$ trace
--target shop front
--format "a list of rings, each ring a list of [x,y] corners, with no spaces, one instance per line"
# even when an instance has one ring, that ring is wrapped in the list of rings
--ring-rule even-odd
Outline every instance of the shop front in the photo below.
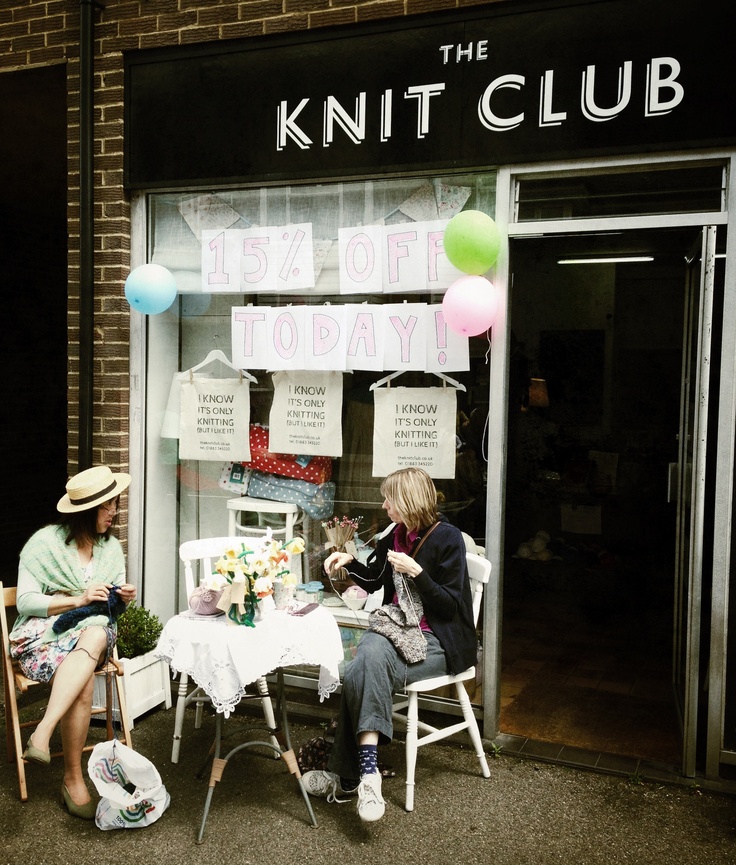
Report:
[[[185,605],[184,582],[159,577],[176,571],[178,545],[188,539],[293,525],[308,543],[298,567],[303,582],[319,578],[326,537],[323,522],[345,516],[358,522],[360,552],[384,525],[380,478],[401,465],[424,465],[436,481],[445,513],[492,562],[495,578],[484,600],[481,672],[475,699],[488,739],[502,733],[559,747],[567,745],[674,765],[679,773],[718,776],[736,755],[728,730],[735,698],[726,685],[732,496],[736,284],[727,239],[732,215],[734,116],[723,109],[728,90],[724,28],[715,18],[690,22],[688,5],[605,1],[580,5],[498,4],[461,12],[268,38],[129,52],[125,62],[126,184],[132,196],[131,267],[159,263],[175,276],[178,297],[167,312],[131,318],[131,464],[145,480],[131,505],[129,561],[150,608],[167,617]],[[504,243],[488,279],[500,302],[492,329],[468,338],[445,324],[444,293],[463,274],[446,259],[441,237],[451,218],[470,209],[493,216]],[[613,715],[626,721],[603,736],[600,719]]]

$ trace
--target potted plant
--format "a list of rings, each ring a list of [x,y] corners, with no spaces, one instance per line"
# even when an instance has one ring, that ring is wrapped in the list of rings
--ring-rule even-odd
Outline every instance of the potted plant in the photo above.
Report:
[[[129,723],[132,730],[135,718],[163,703],[168,710],[172,704],[169,668],[166,662],[155,656],[154,651],[163,626],[158,617],[132,601],[117,621],[117,653],[124,670],[123,683]],[[97,705],[104,705],[105,697],[104,680],[96,680],[93,702]]]
[[[156,646],[163,627],[158,617],[133,601],[128,606],[117,622],[117,646],[119,658],[133,659],[144,655],[154,650]]]

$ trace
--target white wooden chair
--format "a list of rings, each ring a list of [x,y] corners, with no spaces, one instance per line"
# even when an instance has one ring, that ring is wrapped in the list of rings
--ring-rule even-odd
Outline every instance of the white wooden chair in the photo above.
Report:
[[[240,547],[242,543],[257,543],[262,538],[249,538],[241,535],[236,537],[221,537],[198,539],[181,543],[179,550],[180,559],[184,563],[186,595],[188,599],[202,577],[213,573],[215,564],[228,546]],[[181,673],[177,699],[171,761],[177,764],[179,757],[185,710],[190,704],[195,703],[195,728],[199,729],[202,723],[203,705],[211,700],[198,685],[188,692],[188,674]],[[261,700],[265,720],[268,727],[272,729],[276,727],[275,717],[266,679],[260,677],[256,682],[257,695]],[[198,575],[195,580],[195,566],[198,566]]]
[[[433,743],[467,729],[485,778],[491,777],[478,726],[464,682],[475,679],[476,671],[474,666],[456,675],[447,675],[421,680],[404,688],[405,696],[394,703],[393,713],[394,721],[406,725],[406,791],[405,810],[411,812],[414,808],[415,769],[419,747]],[[462,710],[463,721],[441,728],[434,727],[419,720],[418,713],[420,695],[449,685],[455,686],[458,701]],[[468,552],[467,559],[473,602],[473,612],[476,625],[479,617],[484,586],[489,582],[491,571],[491,561]]]

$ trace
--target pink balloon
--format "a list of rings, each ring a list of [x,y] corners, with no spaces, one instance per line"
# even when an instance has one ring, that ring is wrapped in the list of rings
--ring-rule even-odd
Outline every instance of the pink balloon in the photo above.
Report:
[[[442,309],[445,322],[452,330],[464,336],[473,336],[486,332],[493,324],[498,310],[498,298],[495,286],[483,276],[467,275],[459,278],[449,286],[443,298]]]

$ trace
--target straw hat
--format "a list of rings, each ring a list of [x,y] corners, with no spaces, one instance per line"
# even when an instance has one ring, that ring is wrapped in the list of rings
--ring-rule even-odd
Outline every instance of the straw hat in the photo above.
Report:
[[[66,484],[67,493],[60,499],[57,505],[57,510],[62,513],[70,513],[88,510],[109,500],[116,497],[130,485],[131,475],[124,473],[113,473],[108,466],[95,466],[73,476]]]

